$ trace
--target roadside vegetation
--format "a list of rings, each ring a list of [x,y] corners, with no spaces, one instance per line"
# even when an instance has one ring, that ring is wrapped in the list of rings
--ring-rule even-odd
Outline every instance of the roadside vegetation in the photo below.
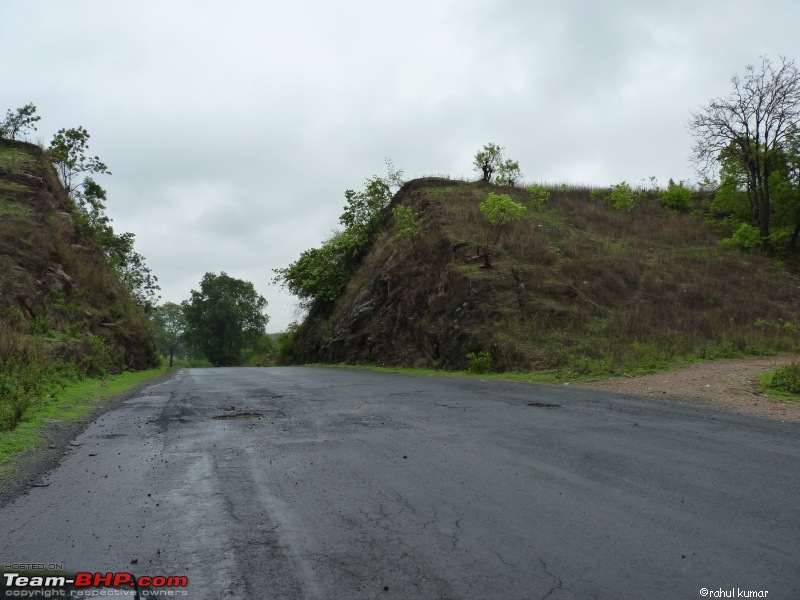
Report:
[[[339,219],[340,229],[336,230],[319,248],[312,248],[302,253],[298,260],[287,267],[275,270],[274,282],[282,285],[299,298],[304,307],[319,310],[329,309],[342,294],[348,282],[370,250],[377,235],[383,231],[385,216],[393,195],[402,183],[402,170],[395,169],[391,161],[386,159],[388,174],[384,177],[374,176],[366,180],[363,191],[349,189],[344,192],[346,203]],[[401,209],[393,215],[402,231],[401,238],[413,238],[418,226],[417,216],[413,212]]]
[[[41,388],[41,392],[35,401],[28,406],[23,418],[12,431],[4,431],[0,437],[0,477],[12,463],[15,456],[38,445],[42,439],[42,429],[45,425],[75,420],[87,416],[97,409],[101,401],[109,397],[126,391],[132,387],[154,377],[167,372],[164,367],[142,371],[121,373],[117,375],[110,375],[101,379],[87,379],[71,381],[64,379]]]
[[[768,372],[760,376],[760,384],[763,391],[771,395],[775,395],[781,398],[800,401],[800,363],[796,362],[792,362],[773,371]]]
[[[133,249],[133,233],[116,234],[105,211],[106,192],[92,177],[108,174],[108,169],[98,157],[88,155],[89,133],[82,127],[58,130],[47,150],[24,141],[39,121],[35,105],[29,104],[15,111],[9,110],[0,125],[0,275],[0,435],[4,437],[16,427],[27,423],[55,394],[87,378],[97,378],[156,367],[156,350],[146,314],[156,297],[157,284],[141,256]]]

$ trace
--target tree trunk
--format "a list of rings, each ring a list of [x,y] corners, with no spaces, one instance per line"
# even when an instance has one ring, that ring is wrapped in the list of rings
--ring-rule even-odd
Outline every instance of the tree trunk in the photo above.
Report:
[[[764,241],[765,246],[769,246],[770,222],[771,213],[770,206],[769,181],[770,165],[766,161],[762,166],[763,171],[759,172],[758,190],[759,194],[759,218],[760,216],[759,228]]]
[[[789,242],[788,247],[789,250],[792,251],[796,248],[796,244],[797,240],[800,235],[800,222],[795,227],[795,228]]]

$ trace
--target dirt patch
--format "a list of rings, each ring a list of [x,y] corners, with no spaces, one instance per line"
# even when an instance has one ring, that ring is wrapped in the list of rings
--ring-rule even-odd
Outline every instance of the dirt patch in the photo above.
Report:
[[[800,360],[800,356],[776,357],[729,360],[696,364],[682,367],[674,371],[634,377],[621,377],[581,384],[585,387],[659,399],[672,402],[696,404],[702,406],[727,410],[738,413],[759,416],[788,421],[800,422],[800,401],[796,401],[769,396],[760,392],[758,376],[794,360]]]

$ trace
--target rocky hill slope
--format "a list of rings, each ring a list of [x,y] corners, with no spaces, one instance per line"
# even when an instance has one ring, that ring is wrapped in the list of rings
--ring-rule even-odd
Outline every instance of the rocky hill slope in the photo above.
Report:
[[[628,213],[592,196],[589,189],[554,189],[542,207],[537,208],[526,190],[428,177],[406,183],[391,202],[409,207],[421,216],[420,234],[412,239],[397,239],[389,216],[384,229],[333,309],[313,308],[296,335],[296,357],[305,362],[343,362],[460,369],[467,366],[469,353],[489,352],[495,370],[566,369],[580,373],[613,372],[655,367],[676,359],[711,358],[797,350],[800,321],[800,277],[774,257],[720,245],[721,238],[700,214],[675,214],[662,207],[655,197],[641,201]],[[497,228],[490,225],[478,206],[490,191],[510,194],[513,199],[529,207],[529,218]],[[487,268],[481,247],[489,248],[492,268]]]
[[[56,364],[89,374],[152,367],[156,360],[155,347],[146,315],[132,299],[108,264],[103,250],[82,237],[74,223],[77,209],[67,196],[46,153],[36,145],[0,140],[0,401],[15,394],[20,386],[25,387],[26,378],[47,372]]]

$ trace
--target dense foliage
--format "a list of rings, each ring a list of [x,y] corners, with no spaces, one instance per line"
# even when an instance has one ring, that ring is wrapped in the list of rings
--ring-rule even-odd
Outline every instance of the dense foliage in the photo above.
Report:
[[[510,196],[506,194],[501,194],[489,193],[480,205],[480,210],[486,217],[491,225],[496,226],[500,226],[522,218],[527,212],[526,207],[512,200]]]
[[[341,295],[351,274],[360,262],[363,245],[361,238],[346,230],[336,232],[319,247],[304,251],[298,259],[288,267],[276,270],[275,282],[281,282],[288,290],[307,304],[314,302],[333,302]]]
[[[676,212],[680,212],[690,208],[693,197],[693,191],[685,186],[683,181],[677,184],[670,178],[667,189],[663,191],[660,197],[660,201],[662,205],[669,210]]]
[[[275,269],[275,282],[283,285],[299,298],[304,305],[309,306],[315,303],[331,303],[340,297],[350,277],[369,250],[374,239],[383,226],[384,213],[391,201],[393,188],[401,183],[402,171],[395,170],[387,159],[389,174],[386,178],[375,176],[367,180],[363,191],[345,190],[346,203],[339,221],[343,229],[335,232],[319,247],[304,251],[297,261],[285,268]]]
[[[768,388],[795,395],[800,395],[800,363],[796,362],[792,362],[779,368],[773,374],[768,384]]]
[[[264,333],[268,318],[264,312],[267,304],[266,300],[257,293],[252,283],[231,277],[223,272],[218,275],[211,273],[206,273],[200,283],[200,291],[191,290],[191,299],[183,303],[186,330],[184,337],[187,343],[199,349],[214,366],[227,366],[243,364],[246,350],[259,342]]]
[[[186,328],[186,324],[183,309],[180,305],[168,302],[163,305],[154,307],[149,316],[153,327],[156,344],[164,357],[168,357],[170,368],[174,363],[174,358],[185,354],[185,348],[183,344],[183,336]]]

